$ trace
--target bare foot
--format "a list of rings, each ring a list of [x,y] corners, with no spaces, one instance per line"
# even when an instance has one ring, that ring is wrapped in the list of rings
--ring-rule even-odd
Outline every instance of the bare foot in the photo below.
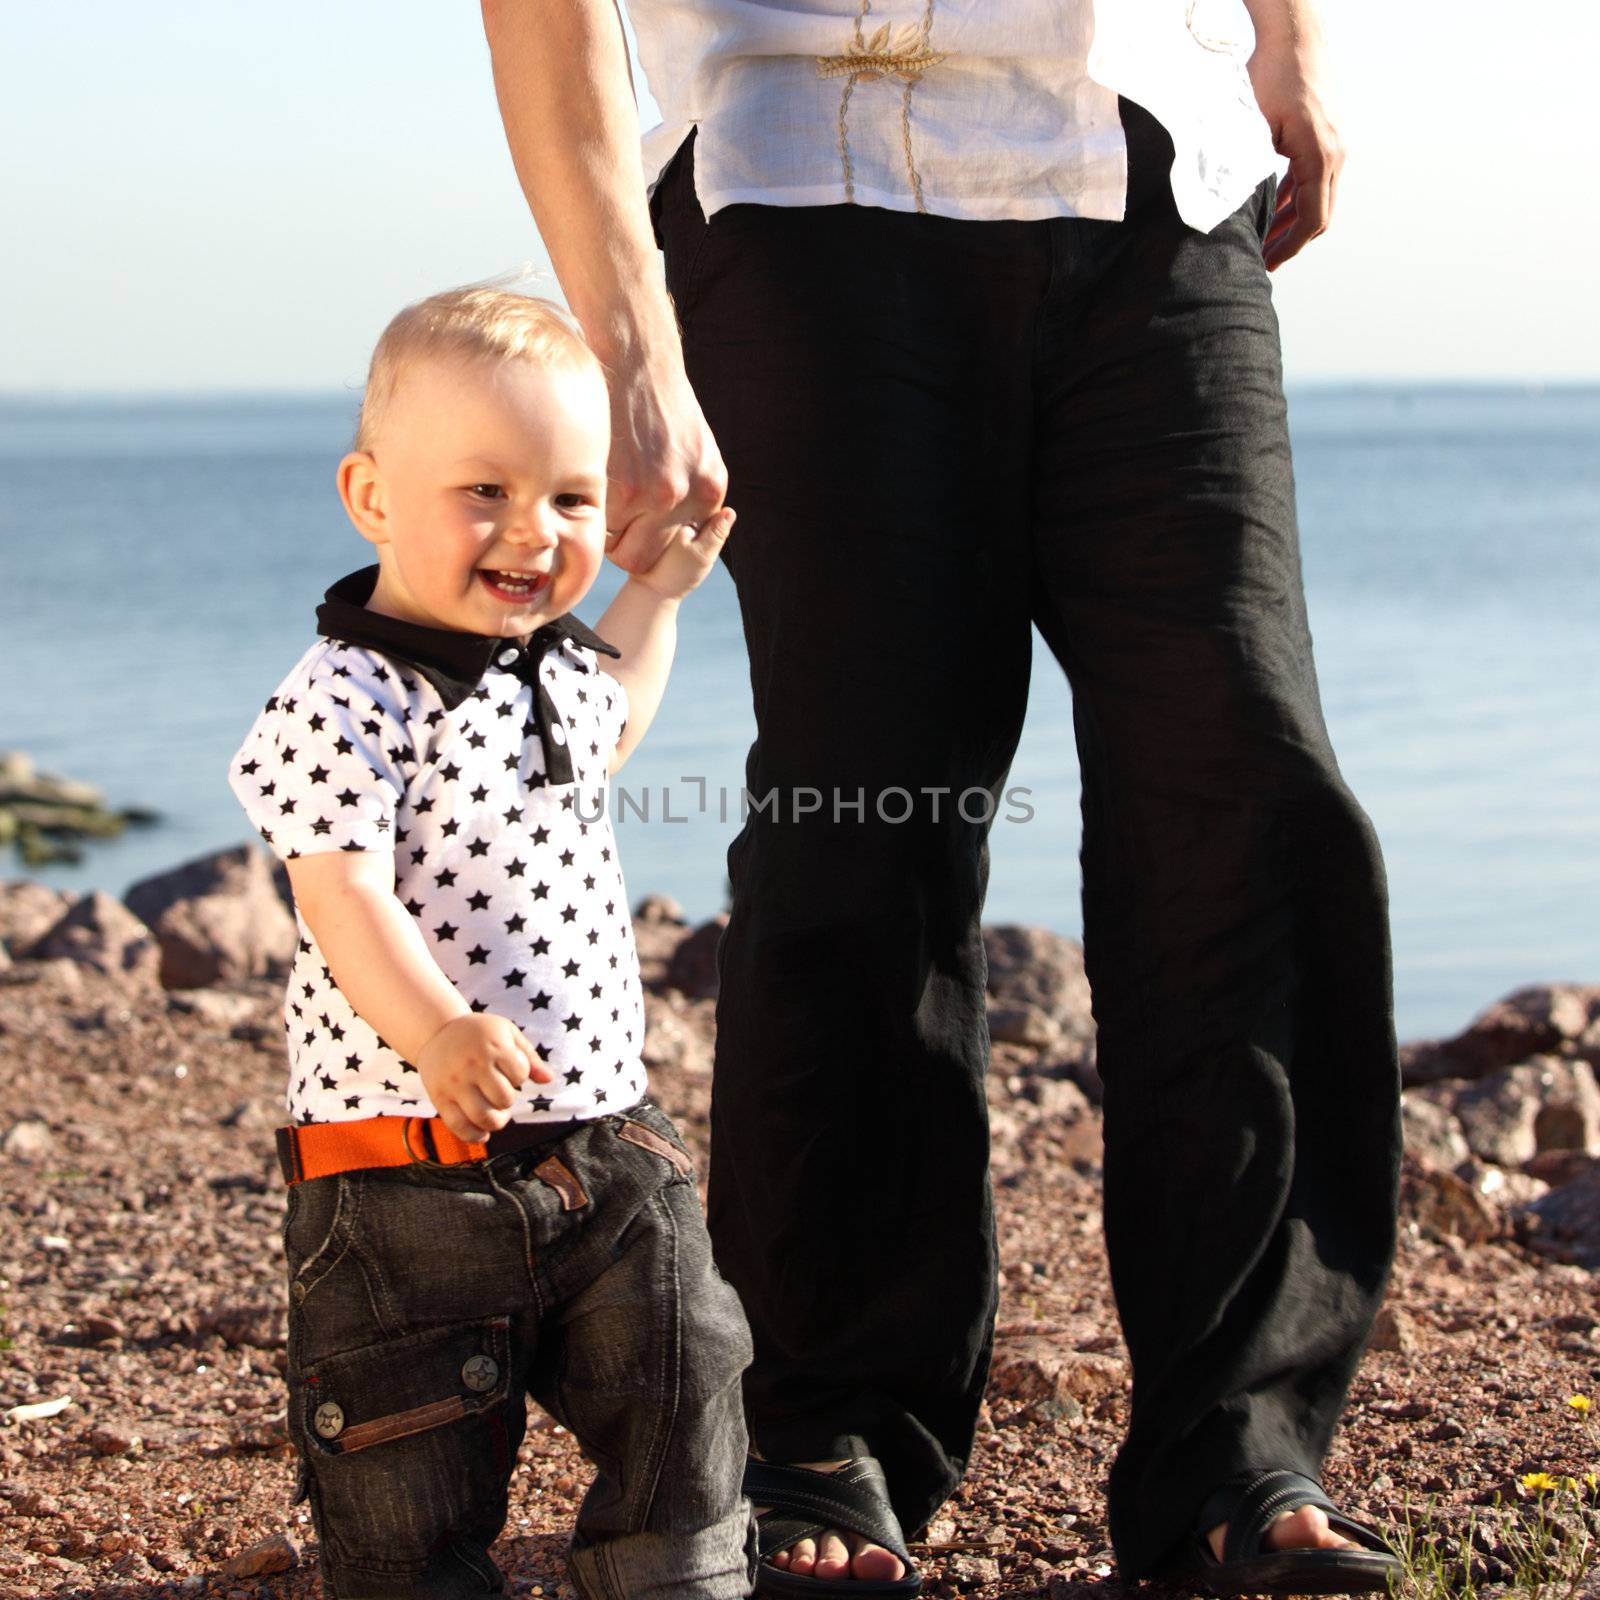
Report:
[[[1278,1516],[1268,1529],[1265,1543],[1270,1548],[1355,1548],[1352,1542],[1333,1532],[1323,1511],[1316,1506],[1305,1506]],[[1223,1523],[1209,1531],[1208,1537],[1214,1556],[1221,1562],[1227,1524]]]
[[[904,1575],[904,1563],[892,1552],[848,1531],[827,1530],[819,1539],[806,1538],[785,1549],[774,1552],[766,1558],[776,1568],[798,1575],[833,1581],[847,1576],[865,1581],[896,1581]],[[795,1463],[800,1466],[832,1473],[845,1465],[845,1461]],[[754,1514],[759,1515],[769,1508],[756,1506]]]

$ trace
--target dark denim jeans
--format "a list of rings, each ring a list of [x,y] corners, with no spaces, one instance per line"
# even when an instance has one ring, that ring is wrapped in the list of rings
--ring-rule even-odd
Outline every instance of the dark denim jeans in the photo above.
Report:
[[[1070,682],[1082,776],[1083,923],[1105,1091],[1105,1223],[1112,1279],[1133,1365],[1132,1421],[1109,1480],[1110,1527],[1125,1575],[1149,1573],[1221,1479],[1246,1466],[1318,1470],[1382,1292],[1393,1246],[1400,1129],[1384,869],[1371,824],[1342,778],[1323,723],[1304,601],[1277,327],[1261,251],[1273,182],[1207,235],[1184,226],[1169,195],[1170,143],[1154,118],[1125,102],[1131,174],[1126,220],[975,221],[862,206],[728,205],[707,221],[695,199],[691,139],[652,197],[691,381],[725,459],[738,524],[725,554],[742,610],[757,727],[746,783],[777,808],[752,812],[728,852],[733,906],[721,948],[709,1219],[718,1260],[750,1314],[756,1355],[744,1386],[753,1438],[772,1459],[825,1459],[843,1434],[863,1434],[883,1461],[901,1522],[915,1530],[963,1472],[989,1361],[997,1281],[985,1110],[985,962],[979,924],[989,864],[987,808],[954,797],[1004,788],[1027,702],[1033,624]]]
[[[369,1170],[311,1180],[291,1187],[285,1238],[290,1288],[289,1419],[319,1535],[325,1587],[336,1600],[452,1600],[502,1591],[501,1575],[487,1552],[505,1522],[508,1487],[530,1396],[572,1432],[597,1472],[578,1515],[569,1564],[587,1600],[740,1600],[755,1572],[753,1531],[740,1483],[747,1449],[738,1384],[751,1352],[747,1325],[734,1294],[714,1268],[689,1160],[669,1119],[649,1102],[587,1124],[553,1143],[463,1166]]]

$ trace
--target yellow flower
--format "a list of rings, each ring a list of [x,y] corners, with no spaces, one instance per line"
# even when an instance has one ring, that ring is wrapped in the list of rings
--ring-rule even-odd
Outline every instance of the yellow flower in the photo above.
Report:
[[[1593,1472],[1589,1472],[1584,1475],[1583,1481],[1591,1493],[1600,1491],[1600,1480],[1597,1480],[1597,1475]]]
[[[1567,1405],[1581,1415],[1587,1415],[1592,1408],[1592,1400],[1584,1394],[1574,1394],[1567,1399]]]
[[[1541,1492],[1553,1490],[1558,1487],[1557,1480],[1547,1472],[1533,1472],[1522,1475],[1520,1481],[1523,1487]]]

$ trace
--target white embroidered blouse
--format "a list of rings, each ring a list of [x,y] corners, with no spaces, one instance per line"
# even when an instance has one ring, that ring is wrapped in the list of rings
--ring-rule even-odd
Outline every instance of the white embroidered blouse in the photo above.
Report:
[[[1242,0],[627,0],[641,62],[664,119],[642,137],[642,156],[649,189],[694,126],[696,190],[705,215],[736,201],[802,205],[852,203],[978,219],[1072,216],[1116,220],[1124,213],[1127,166],[1117,95],[1134,100],[1160,119],[1176,146],[1171,182],[1178,211],[1189,225],[1205,231],[1235,210],[1279,162],[1244,68],[1254,39]]]

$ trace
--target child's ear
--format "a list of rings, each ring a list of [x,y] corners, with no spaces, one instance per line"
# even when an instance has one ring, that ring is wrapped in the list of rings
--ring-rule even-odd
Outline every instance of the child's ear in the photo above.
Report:
[[[383,483],[374,457],[368,451],[352,451],[344,456],[337,469],[337,484],[340,497],[349,518],[364,538],[378,546],[389,542],[387,530]]]

